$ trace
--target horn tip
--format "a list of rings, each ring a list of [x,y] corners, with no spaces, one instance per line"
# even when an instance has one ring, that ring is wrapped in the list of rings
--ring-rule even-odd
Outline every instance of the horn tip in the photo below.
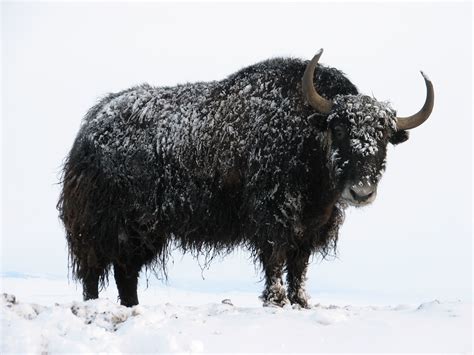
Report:
[[[421,70],[420,71],[420,72],[423,77],[426,81],[430,81],[431,82],[430,78],[429,77],[426,73]]]
[[[321,48],[317,51],[316,56],[317,56],[322,54],[324,50],[322,49],[324,48]]]

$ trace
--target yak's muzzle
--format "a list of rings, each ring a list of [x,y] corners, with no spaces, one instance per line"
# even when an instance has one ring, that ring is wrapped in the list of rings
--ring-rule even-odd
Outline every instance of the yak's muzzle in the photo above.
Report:
[[[343,199],[350,204],[354,206],[363,206],[372,203],[375,199],[377,191],[376,185],[362,184],[348,184],[344,190],[342,194]]]

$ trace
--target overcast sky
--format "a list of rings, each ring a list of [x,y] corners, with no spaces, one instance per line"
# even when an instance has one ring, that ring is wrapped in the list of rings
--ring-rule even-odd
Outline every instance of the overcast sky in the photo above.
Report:
[[[221,79],[242,67],[270,57],[281,56],[311,58],[320,47],[326,49],[320,62],[342,69],[362,92],[391,101],[401,116],[415,113],[424,102],[425,88],[418,70],[423,69],[433,81],[436,94],[435,108],[429,122],[412,132],[408,142],[389,150],[388,167],[373,205],[359,210],[349,209],[340,236],[338,260],[314,262],[310,268],[309,289],[372,290],[379,292],[418,292],[435,296],[442,293],[454,297],[470,297],[472,280],[471,207],[472,186],[471,114],[471,3],[283,3],[191,4],[169,3],[87,3],[2,3],[2,237],[1,266],[3,271],[50,274],[65,277],[67,273],[67,250],[64,234],[55,209],[59,191],[58,181],[61,164],[71,146],[84,114],[102,95],[144,82],[156,85],[173,85],[177,83]],[[191,280],[199,287],[227,287],[232,284],[260,288],[259,277],[243,251],[213,264],[204,274],[206,281],[201,280],[199,265],[189,257],[181,258],[177,255],[170,273],[170,284]]]

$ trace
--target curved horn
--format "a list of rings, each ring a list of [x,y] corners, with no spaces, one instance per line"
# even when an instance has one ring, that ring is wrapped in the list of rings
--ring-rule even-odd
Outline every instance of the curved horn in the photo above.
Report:
[[[425,103],[419,112],[411,116],[407,117],[397,117],[397,130],[406,130],[414,128],[420,125],[426,121],[430,115],[432,111],[434,103],[434,91],[432,83],[426,74],[422,71],[420,71],[425,81],[427,92]]]
[[[321,113],[328,114],[331,110],[333,103],[318,94],[315,88],[313,80],[314,73],[320,57],[323,52],[323,49],[320,49],[313,58],[307,66],[304,73],[302,80],[302,88],[303,94],[306,100],[310,105]]]

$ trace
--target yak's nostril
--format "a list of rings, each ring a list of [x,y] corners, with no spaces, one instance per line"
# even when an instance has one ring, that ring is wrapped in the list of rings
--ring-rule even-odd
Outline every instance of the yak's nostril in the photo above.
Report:
[[[374,193],[374,189],[370,188],[365,188],[353,187],[351,188],[350,189],[350,193],[354,200],[361,201],[365,201],[371,197]]]
[[[351,196],[355,199],[357,199],[358,196],[356,192],[351,188],[350,191]]]

